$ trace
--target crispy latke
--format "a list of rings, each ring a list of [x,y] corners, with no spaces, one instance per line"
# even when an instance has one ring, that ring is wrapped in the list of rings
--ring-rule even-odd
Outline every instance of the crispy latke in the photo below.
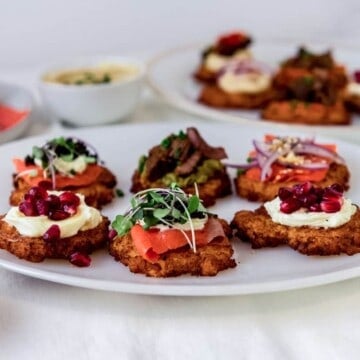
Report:
[[[67,190],[82,194],[85,196],[85,201],[87,205],[97,208],[100,208],[104,205],[111,202],[114,197],[114,188],[116,184],[116,178],[112,172],[103,166],[102,171],[95,182],[88,186],[77,187],[75,186],[68,186],[55,189],[61,191]],[[11,194],[9,201],[12,206],[17,206],[22,200],[24,196],[29,190],[32,187],[20,177],[18,177],[14,173],[13,178],[14,189]]]
[[[40,237],[33,237],[23,236],[12,226],[2,220],[4,216],[0,216],[0,248],[6,250],[21,259],[33,262],[41,262],[46,258],[67,259],[72,254],[77,251],[89,254],[95,250],[105,246],[108,236],[108,231],[109,221],[105,216],[98,226],[90,230],[82,231],[75,235],[67,238],[60,239],[59,241],[49,242],[45,241]]]
[[[291,227],[274,223],[263,206],[254,211],[240,211],[236,213],[231,223],[231,227],[235,230],[235,236],[239,237],[242,241],[250,242],[253,248],[256,249],[263,247],[274,247],[280,245],[286,244],[303,254],[310,255],[337,255],[343,253],[350,255],[360,252],[360,210],[358,209],[349,222],[337,228],[319,229],[306,226],[300,227]]]
[[[187,246],[175,250],[171,250],[161,255],[157,262],[152,263],[144,259],[137,251],[133,243],[130,233],[126,235],[115,237],[109,244],[109,253],[118,261],[129,267],[131,272],[144,274],[150,277],[172,277],[184,274],[188,274],[200,276],[214,276],[220,271],[230,268],[234,268],[236,264],[235,260],[231,258],[233,254],[233,250],[228,237],[219,238],[215,239],[206,245],[198,247],[196,253]],[[227,223],[223,221],[222,222],[227,237],[230,229]]]
[[[251,201],[258,201],[265,202],[274,199],[277,195],[280,187],[290,187],[298,183],[298,181],[292,181],[275,183],[273,182],[251,180],[247,178],[245,174],[239,174],[235,180],[235,188],[238,195]],[[314,182],[314,185],[321,187],[325,187],[335,183],[342,185],[345,190],[348,190],[349,186],[350,173],[346,165],[332,163],[325,178],[319,182]]]
[[[224,197],[231,194],[231,182],[229,177],[225,169],[222,171],[217,171],[212,177],[208,179],[206,183],[201,184],[197,184],[199,193],[199,196],[203,201],[204,206],[211,206],[215,204],[217,198]],[[146,181],[142,178],[136,169],[132,177],[132,185],[130,190],[134,193],[150,188],[159,187],[166,187],[161,181],[161,180],[153,182]],[[193,185],[192,185],[185,188],[181,188],[188,194],[195,194],[195,189]]]
[[[211,84],[209,85],[205,85],[202,89],[198,101],[209,106],[219,108],[226,108],[249,109],[255,109],[264,107],[269,101],[273,100],[277,97],[275,91],[271,88],[268,89],[259,93],[252,94],[240,93],[228,93],[224,91],[215,84]]]
[[[348,110],[352,112],[360,113],[360,96],[351,94],[347,94],[346,96],[345,94],[345,104]]]
[[[196,79],[199,81],[210,84],[215,82],[216,80],[216,72],[211,71],[206,68],[203,64],[201,64],[193,75],[195,79]]]
[[[348,125],[351,120],[350,115],[347,111],[342,101],[338,101],[333,105],[325,105],[318,103],[311,103],[295,100],[287,100],[285,101],[272,101],[263,109],[261,115],[262,119],[269,121],[293,124],[322,125]]]

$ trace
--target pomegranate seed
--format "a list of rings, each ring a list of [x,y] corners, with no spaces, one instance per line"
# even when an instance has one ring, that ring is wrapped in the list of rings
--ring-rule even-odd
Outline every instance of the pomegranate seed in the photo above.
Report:
[[[34,196],[27,193],[24,196],[24,201],[31,203],[34,203],[36,199]]]
[[[108,234],[108,239],[110,240],[114,239],[117,235],[117,231],[113,229],[111,229]]]
[[[46,199],[48,195],[46,190],[43,188],[38,186],[36,187],[32,187],[28,192],[28,194],[36,198]]]
[[[70,214],[65,211],[61,210],[51,210],[49,213],[48,217],[52,220],[59,221],[63,220],[71,216],[70,215]]]
[[[60,227],[57,225],[53,225],[44,233],[43,237],[44,241],[51,242],[58,241],[60,238]]]
[[[38,213],[36,207],[33,202],[24,201],[19,204],[19,211],[23,213],[26,216],[38,216]]]
[[[294,198],[290,198],[280,204],[280,211],[288,214],[298,210],[301,208],[301,202],[297,199],[293,197]]]
[[[313,187],[311,183],[312,182],[304,182],[306,183],[299,184],[294,186],[294,191],[295,195],[299,196],[307,194],[311,191]]]
[[[354,79],[356,83],[360,83],[360,71],[358,70],[359,71],[355,71],[354,74]]]
[[[59,197],[53,194],[52,194],[48,196],[47,200],[49,203],[50,209],[55,210],[60,208],[60,201]]]
[[[287,199],[293,196],[293,192],[292,189],[285,187],[283,187],[279,189],[278,195],[280,199],[282,201]]]
[[[309,206],[309,210],[313,212],[318,212],[322,211],[321,207],[319,203],[314,203],[316,204],[313,204]]]
[[[307,208],[308,208],[312,205],[318,201],[316,200],[318,200],[316,195],[311,193],[309,194],[303,195],[298,197],[298,200],[300,200],[303,206]]]
[[[47,190],[51,190],[52,188],[52,184],[51,182],[46,180],[43,180],[39,182],[38,185],[41,188]]]
[[[322,199],[323,200],[327,201],[327,200],[331,201],[332,200],[337,200],[341,198],[343,194],[336,191],[329,187],[327,187],[326,189],[325,187],[324,193]]]
[[[67,212],[68,214],[73,215],[77,212],[77,206],[76,206],[72,204],[63,204],[65,205],[61,205],[63,206],[61,207],[63,211]]]
[[[60,200],[61,203],[65,204],[78,206],[80,204],[80,200],[78,196],[74,193],[67,191],[68,192],[64,192],[59,196]]]
[[[314,193],[317,197],[319,201],[322,199],[324,192],[325,191],[321,188],[314,188]]]
[[[331,189],[336,192],[340,194],[341,196],[344,192],[344,189],[342,185],[336,183],[332,185],[331,184],[330,189]]]
[[[87,267],[91,264],[91,260],[90,256],[84,253],[78,252],[74,252],[76,253],[71,254],[69,258],[70,263],[76,266],[81,267]]]
[[[35,204],[37,211],[39,215],[48,215],[49,213],[49,202],[43,199],[38,199]]]
[[[340,201],[335,201],[330,200],[326,201],[322,201],[320,204],[321,210],[327,213],[333,213],[338,211],[341,209],[341,205],[342,205]]]

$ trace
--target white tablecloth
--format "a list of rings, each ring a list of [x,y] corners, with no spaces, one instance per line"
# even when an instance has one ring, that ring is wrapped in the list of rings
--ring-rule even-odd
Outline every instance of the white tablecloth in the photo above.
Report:
[[[83,289],[42,281],[0,269],[0,359],[119,359],[318,359],[358,359],[360,355],[360,278],[315,288],[270,294],[245,296],[188,298],[132,295]],[[131,120],[135,122],[156,120],[161,121],[175,120],[184,116],[146,94],[144,101]],[[38,115],[27,134],[50,133],[58,128],[58,124],[50,124]],[[33,88],[33,78],[27,71],[22,74],[17,71],[16,76],[10,73],[3,74],[1,78],[27,84]]]

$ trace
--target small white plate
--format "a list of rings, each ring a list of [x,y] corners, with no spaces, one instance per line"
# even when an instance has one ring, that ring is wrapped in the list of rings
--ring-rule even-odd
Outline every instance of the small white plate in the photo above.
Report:
[[[264,121],[260,119],[259,111],[253,110],[230,110],[213,108],[202,104],[197,101],[202,85],[193,79],[193,75],[200,62],[200,55],[206,44],[190,46],[174,49],[159,55],[152,60],[148,67],[147,81],[152,88],[170,104],[189,113],[219,121],[229,121],[244,125],[252,124],[261,127],[268,123],[275,128],[287,130],[295,129],[306,132],[317,132],[331,136],[335,136],[354,141],[358,140],[360,129],[360,116],[354,115],[352,124],[343,126],[319,126],[291,125]],[[286,42],[258,42],[251,48],[255,58],[267,64],[275,70],[280,62],[294,54],[297,50],[296,44]],[[337,46],[333,51],[335,59],[340,63],[345,65],[351,70],[360,69],[360,51],[352,48]],[[313,43],[309,47],[315,51],[324,51],[329,47],[325,44]]]
[[[19,137],[24,133],[27,128],[29,124],[33,103],[32,94],[27,90],[17,85],[12,84],[3,82],[0,82],[0,104],[8,106],[17,110],[24,111],[24,110],[29,111],[27,115],[23,117],[23,119],[14,125],[4,130],[0,131],[0,144],[10,141]]]
[[[300,288],[330,283],[355,277],[360,275],[360,254],[352,256],[347,255],[323,257],[302,255],[286,246],[282,247],[254,250],[248,244],[234,241],[236,268],[220,272],[216,277],[203,277],[183,276],[175,278],[159,279],[148,278],[140,274],[134,275],[123,265],[115,261],[105,250],[96,252],[92,256],[92,265],[87,268],[78,268],[63,260],[47,260],[41,263],[33,263],[18,259],[9,253],[0,249],[0,266],[19,273],[60,283],[89,288],[112,291],[147,294],[196,296],[205,295],[227,295],[261,293]],[[103,212],[111,219],[128,209],[131,195],[128,191],[132,174],[137,165],[139,156],[146,153],[150,147],[158,143],[169,134],[194,125],[194,121],[173,123],[126,125],[88,129],[74,130],[60,134],[65,136],[68,134],[82,138],[96,147],[107,166],[117,175],[120,188],[124,190],[126,197],[115,200],[111,205],[104,208]],[[206,125],[202,122],[196,124],[200,132],[209,143],[215,146],[224,145],[229,156],[229,162],[243,162],[252,146],[251,140],[255,137],[260,139],[266,133],[282,134],[269,126],[262,129],[250,125],[246,127],[236,124],[222,123]],[[37,137],[14,142],[0,147],[2,162],[2,185],[0,189],[0,213],[4,213],[9,209],[8,198],[11,190],[12,158],[26,155],[31,152],[32,146],[42,144],[48,137]],[[360,204],[360,164],[357,159],[360,155],[360,147],[340,141],[317,137],[318,142],[336,142],[351,171],[351,189],[347,195],[356,203]],[[258,204],[248,202],[233,195],[220,200],[211,210],[229,221],[233,218],[234,213],[241,209],[254,209]],[[285,135],[304,135],[293,131]],[[231,172],[231,177],[235,176],[235,172]]]

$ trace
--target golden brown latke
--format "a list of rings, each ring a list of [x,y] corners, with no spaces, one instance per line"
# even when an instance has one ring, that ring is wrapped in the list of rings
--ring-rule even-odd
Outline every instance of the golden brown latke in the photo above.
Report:
[[[235,260],[231,258],[233,254],[233,250],[228,237],[217,238],[206,245],[198,247],[196,254],[187,246],[175,250],[171,250],[161,255],[157,262],[152,263],[144,259],[137,251],[133,243],[130,233],[121,237],[118,236],[111,240],[109,246],[109,253],[118,261],[129,267],[131,272],[144,274],[150,277],[172,277],[187,274],[202,276],[214,276],[220,271],[230,268],[234,268],[236,265]],[[227,237],[231,232],[229,226],[226,222],[222,222]]]
[[[250,242],[253,248],[270,247],[286,244],[303,254],[310,255],[337,255],[343,253],[350,255],[360,252],[360,211],[358,209],[349,222],[337,228],[322,229],[318,229],[305,226],[301,227],[291,227],[274,223],[263,206],[254,211],[240,211],[236,213],[231,223],[231,227],[235,230],[235,236],[239,237],[242,241]]]
[[[256,94],[234,93],[228,93],[224,91],[215,84],[212,84],[204,86],[200,94],[198,101],[203,104],[218,108],[227,108],[250,109],[255,109],[264,107],[268,102],[277,98],[276,92],[271,88]]]
[[[60,239],[59,241],[49,242],[44,241],[42,237],[31,237],[23,236],[12,226],[2,220],[4,216],[0,216],[0,248],[6,250],[21,259],[33,262],[40,262],[47,258],[68,259],[70,255],[77,251],[89,254],[95,250],[105,246],[108,236],[108,231],[109,221],[105,216],[98,226],[90,230],[82,231],[75,235],[67,238]]]
[[[345,104],[348,110],[353,112],[360,113],[360,96],[356,95],[349,94],[345,95]]]
[[[229,177],[224,167],[224,171],[217,171],[212,177],[208,179],[206,183],[202,184],[197,184],[199,193],[199,198],[203,200],[203,203],[205,207],[214,205],[217,198],[224,197],[231,194],[231,182]],[[132,176],[132,181],[131,192],[136,193],[142,190],[150,188],[159,187],[167,187],[159,180],[154,182],[144,181],[143,177],[142,179],[137,169]],[[188,194],[195,194],[195,189],[193,185],[192,185],[185,188],[181,188]]]
[[[216,80],[216,72],[211,71],[206,68],[203,64],[201,64],[193,75],[195,79],[196,79],[199,81],[210,84],[215,82]]]
[[[329,106],[318,103],[310,103],[294,100],[288,100],[284,101],[272,101],[262,110],[261,117],[267,121],[280,122],[292,124],[323,125],[348,125],[351,120],[350,115],[347,111],[342,101],[338,101],[333,105],[329,105]]]
[[[235,180],[235,188],[238,195],[251,201],[258,201],[265,202],[274,199],[277,195],[280,187],[290,187],[298,183],[298,181],[281,182],[277,183],[251,180],[246,178],[245,174],[239,174]],[[322,187],[330,186],[335,183],[342,185],[345,190],[349,190],[349,182],[350,174],[346,165],[332,163],[325,178],[320,182],[313,182],[315,186]]]
[[[114,188],[116,184],[116,178],[112,172],[103,166],[102,171],[95,182],[90,185],[81,187],[69,186],[55,189],[61,191],[67,190],[82,194],[85,196],[85,201],[87,205],[97,208],[100,208],[104,205],[111,202],[114,197]],[[22,200],[24,196],[29,190],[32,187],[20,177],[16,177],[14,173],[13,178],[14,189],[11,194],[9,201],[12,206],[17,206]]]

